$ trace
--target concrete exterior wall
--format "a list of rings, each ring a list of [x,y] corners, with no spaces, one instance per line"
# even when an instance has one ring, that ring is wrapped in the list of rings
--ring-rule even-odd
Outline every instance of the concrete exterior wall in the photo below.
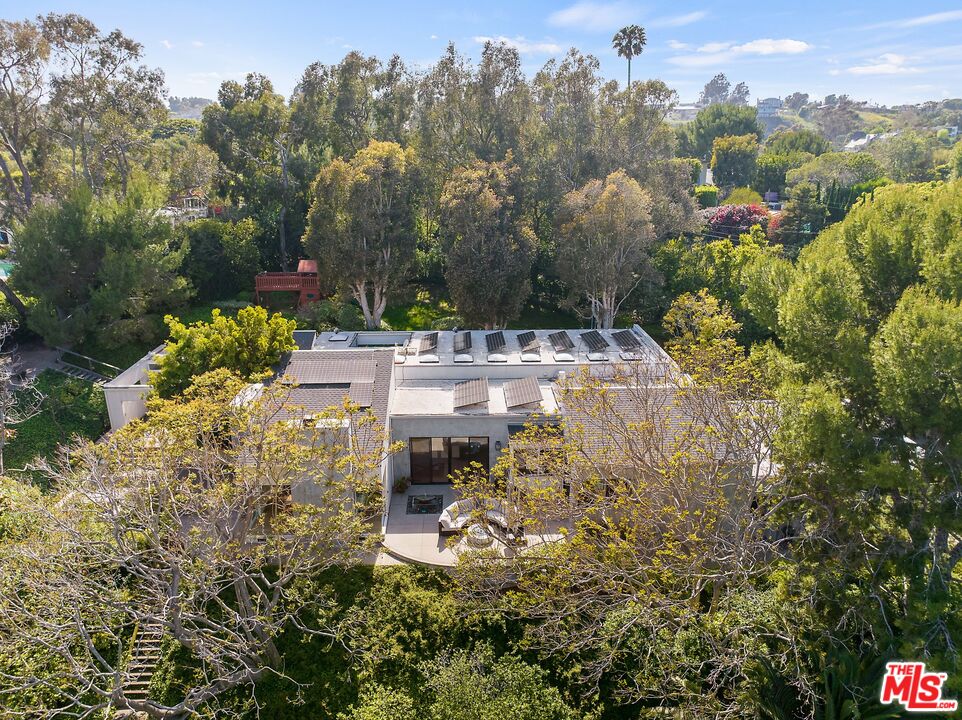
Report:
[[[112,387],[104,386],[104,394],[107,407],[111,430],[117,430],[133,420],[143,417],[146,412],[145,400],[150,390],[150,386]]]
[[[152,389],[148,382],[149,373],[159,353],[165,348],[162,344],[153,350],[103,386],[111,430],[118,430],[129,422],[144,416],[146,412],[145,399]]]

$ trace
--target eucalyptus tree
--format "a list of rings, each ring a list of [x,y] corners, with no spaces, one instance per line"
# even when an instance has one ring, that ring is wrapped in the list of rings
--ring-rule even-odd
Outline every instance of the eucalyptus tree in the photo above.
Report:
[[[46,86],[45,73],[50,52],[49,44],[37,24],[27,20],[19,22],[0,20],[0,140],[2,147],[0,154],[0,169],[3,175],[7,214],[22,220],[33,204],[34,186],[33,174],[36,163],[32,155],[41,140],[43,120],[42,105]]]
[[[290,238],[300,236],[306,211],[305,198],[306,187],[314,173],[314,165],[302,155],[291,121],[291,110],[266,77],[251,72],[243,85],[234,81],[223,82],[218,93],[218,102],[204,108],[201,132],[202,139],[217,155],[226,172],[221,181],[221,191],[236,203],[245,203],[262,228],[275,230],[277,239],[276,252],[269,252],[262,248],[263,259],[277,262],[286,272],[291,257]]]
[[[81,177],[94,191],[99,191],[109,179],[109,172],[113,170],[122,190],[126,191],[132,167],[131,155],[145,148],[149,140],[149,130],[168,116],[162,97],[165,92],[163,71],[136,64],[143,56],[143,46],[116,30],[104,35],[93,22],[79,15],[50,13],[40,21],[44,36],[51,49],[53,61],[49,79],[50,93],[48,106],[52,130],[70,146],[73,178]]]
[[[441,236],[445,254],[445,278],[458,311],[470,325],[478,324],[488,328],[503,328],[519,314],[530,293],[530,273],[536,245],[536,237],[526,221],[518,195],[518,169],[509,164],[510,154],[507,161],[498,163],[477,162],[457,170],[445,184],[441,198]]]
[[[644,189],[623,171],[616,171],[602,180],[592,180],[583,187],[566,194],[560,218],[558,237],[558,257],[559,273],[577,300],[587,300],[594,325],[601,328],[611,328],[623,303],[636,288],[652,276],[650,251],[655,239],[655,232],[651,220],[652,199]]]
[[[638,25],[633,24],[623,28],[616,33],[612,39],[612,46],[619,56],[626,58],[628,70],[627,79],[627,86],[629,93],[631,88],[631,61],[633,57],[640,56],[647,42],[645,29]]]
[[[391,291],[404,281],[415,251],[415,222],[414,203],[417,174],[414,152],[395,143],[373,141],[348,161],[337,158],[320,170],[311,192],[312,201],[304,241],[305,248],[318,262],[322,280],[330,289],[346,289],[359,304],[369,329],[378,329]]]

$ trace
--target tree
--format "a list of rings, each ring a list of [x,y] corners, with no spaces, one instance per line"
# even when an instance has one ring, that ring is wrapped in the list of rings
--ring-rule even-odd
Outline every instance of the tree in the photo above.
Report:
[[[108,343],[128,342],[137,337],[155,338],[161,313],[184,302],[190,294],[186,280],[178,275],[184,255],[169,222],[156,212],[162,202],[157,190],[138,180],[123,199],[95,198],[87,186],[76,187],[61,204],[36,204],[17,238],[17,264],[11,280],[15,286],[38,301],[29,310],[29,326],[53,345],[82,341],[96,334]]]
[[[520,138],[530,110],[530,92],[517,49],[508,45],[489,41],[484,44],[479,65],[474,69],[456,50],[453,44],[449,45],[441,59],[421,81],[419,91],[421,106],[418,116],[419,155],[435,169],[438,196],[443,181],[455,167],[469,165],[476,159],[491,162],[504,160],[509,150],[516,151],[521,147]]]
[[[768,137],[765,142],[765,151],[774,154],[811,153],[814,157],[830,151],[830,143],[816,132],[803,128],[795,129],[778,130]]]
[[[39,532],[4,546],[0,558],[0,651],[5,663],[0,689],[5,708],[20,706],[25,695],[32,716],[51,719],[67,712],[95,716],[130,710],[158,720],[211,713],[240,718],[244,711],[219,701],[224,694],[240,691],[249,696],[264,677],[287,678],[279,638],[287,631],[334,636],[332,626],[306,627],[304,596],[322,604],[332,599],[323,584],[311,582],[325,569],[351,566],[372,546],[364,531],[380,507],[380,465],[385,453],[383,434],[370,412],[349,406],[307,413],[290,402],[288,386],[277,383],[253,400],[236,401],[245,384],[224,370],[204,376],[177,400],[152,400],[146,420],[129,424],[102,444],[88,443],[72,448],[69,461],[48,469],[53,495],[36,498],[31,509],[42,521]],[[130,661],[140,633],[159,632],[186,672],[162,698],[131,693],[140,670]],[[292,502],[292,487],[312,482],[318,505]],[[357,443],[358,432],[371,434],[371,444]]]
[[[307,68],[294,91],[291,101],[292,125],[298,143],[303,143],[319,158],[328,150],[338,157],[350,157],[374,139],[407,144],[411,132],[410,121],[415,105],[415,81],[399,57],[395,55],[385,64],[374,57],[366,57],[355,51],[350,51],[338,65],[330,66],[314,63]]]
[[[421,662],[418,668],[420,689],[416,702],[408,693],[379,684],[362,691],[360,701],[342,720],[410,720],[416,717],[443,720],[453,717],[470,717],[479,720],[498,720],[506,717],[515,720],[574,720],[580,716],[564,702],[560,692],[548,683],[546,671],[509,654],[496,658],[490,644],[483,644],[469,651],[462,649],[448,653],[442,653],[434,659]]]
[[[16,323],[2,322],[0,326],[0,475],[5,474],[4,451],[8,437],[13,435],[16,431],[10,428],[25,422],[40,413],[44,397],[37,387],[35,377],[21,376],[20,359],[16,354],[16,350],[8,345],[17,328]]]
[[[807,93],[797,92],[793,92],[786,97],[784,101],[785,106],[794,111],[797,112],[809,102],[809,96]]]
[[[854,132],[858,130],[862,123],[861,119],[851,102],[846,99],[842,100],[836,100],[833,104],[828,101],[835,96],[828,96],[825,100],[825,107],[821,107],[812,113],[812,117],[822,135],[834,143],[843,143]]]
[[[746,186],[754,179],[758,154],[758,145],[757,136],[750,134],[738,136],[724,136],[715,138],[712,145],[711,167],[713,171],[713,177],[718,185],[723,187]]]
[[[596,180],[566,195],[558,235],[558,259],[560,276],[580,301],[581,296],[588,300],[593,321],[600,328],[612,328],[622,303],[640,284],[652,276],[650,249],[655,237],[651,219],[652,202],[647,192],[621,170],[607,176],[604,181]]]
[[[710,159],[713,143],[716,138],[724,136],[739,136],[749,134],[761,137],[765,134],[757,119],[756,108],[740,107],[724,104],[714,104],[698,112],[698,116],[686,127],[686,135],[693,154],[706,161]]]
[[[743,351],[730,340],[735,324],[718,309],[697,324],[724,327],[720,335],[702,334],[679,348],[678,360],[688,375],[664,373],[645,363],[625,364],[604,373],[583,373],[561,380],[558,390],[564,413],[561,429],[530,427],[512,438],[512,453],[504,453],[491,481],[484,472],[457,480],[465,495],[506,503],[530,540],[526,552],[496,561],[485,551],[461,553],[456,571],[459,582],[484,607],[521,614],[529,622],[526,640],[530,646],[567,657],[591,692],[603,682],[621,702],[646,702],[701,717],[739,715],[737,681],[746,653],[756,652],[755,638],[770,637],[770,601],[752,587],[752,579],[768,572],[767,553],[776,552],[777,536],[763,531],[782,499],[779,480],[761,460],[778,416],[757,376],[743,365]],[[501,582],[510,578],[512,592],[503,593]]]
[[[724,73],[718,73],[704,87],[700,95],[698,105],[707,106],[715,104],[726,104],[740,106],[747,105],[749,90],[744,82],[738,83],[733,90],[729,81]]]
[[[878,190],[803,250],[778,308],[779,334],[788,357],[781,365],[785,382],[779,393],[784,412],[776,445],[790,491],[798,494],[806,521],[799,526],[799,582],[814,582],[826,589],[816,601],[829,633],[861,651],[887,655],[924,655],[951,676],[959,668],[955,639],[961,631],[958,595],[951,587],[962,555],[958,506],[960,453],[947,438],[958,436],[960,414],[957,406],[959,305],[950,288],[928,279],[946,277],[934,269],[951,260],[929,244],[944,248],[955,241],[960,213],[957,188],[950,185],[890,186]],[[813,534],[825,538],[828,531],[832,541],[808,544]]]
[[[618,31],[612,38],[612,46],[616,51],[619,56],[626,58],[628,70],[627,81],[627,87],[629,94],[631,89],[631,75],[630,71],[632,58],[638,56],[642,53],[647,41],[645,29],[638,25],[629,25]]]
[[[259,266],[259,253],[255,241],[258,231],[254,219],[248,218],[237,222],[226,222],[210,219],[197,220],[181,226],[179,230],[184,236],[185,253],[182,273],[191,281],[199,299],[208,300],[231,298],[241,291],[251,287]]]
[[[806,244],[824,228],[829,218],[829,209],[820,197],[817,186],[809,182],[801,182],[791,188],[789,197],[781,216],[778,233],[785,244],[798,248]]]
[[[45,85],[44,73],[51,49],[39,27],[30,21],[14,22],[3,20],[0,24],[0,140],[2,147],[0,154],[0,170],[3,174],[7,212],[22,221],[33,205],[33,170],[35,165],[30,154],[37,149],[42,128],[41,107]],[[10,160],[16,165],[16,173],[10,166]]]
[[[227,369],[245,381],[254,381],[276,364],[284,353],[295,349],[293,334],[297,322],[285,319],[278,312],[269,318],[266,310],[258,305],[239,309],[236,319],[223,316],[218,308],[213,309],[210,323],[200,321],[187,325],[169,315],[164,319],[171,330],[164,354],[158,358],[159,369],[151,378],[151,385],[161,397],[170,398],[186,390],[196,377],[217,369]]]
[[[780,194],[784,193],[787,182],[786,176],[788,171],[800,167],[814,158],[809,152],[791,151],[776,154],[767,147],[757,158],[755,177],[752,182],[752,186],[758,193],[775,192]]]
[[[165,92],[163,71],[134,64],[142,57],[143,47],[117,30],[105,35],[89,20],[79,15],[51,13],[41,19],[41,27],[53,54],[56,69],[50,75],[50,95],[48,107],[54,131],[70,145],[73,182],[81,178],[93,191],[99,191],[107,181],[110,170],[119,183],[122,192],[126,193],[132,169],[132,155],[146,146],[150,128],[166,117],[167,112],[162,97]]]
[[[858,184],[880,179],[885,175],[884,169],[876,159],[867,153],[855,152],[827,152],[786,173],[786,179],[789,186],[804,181],[816,183],[826,188],[835,183],[840,187],[850,188]]]
[[[923,135],[917,132],[907,131],[889,138],[881,139],[870,146],[871,154],[879,160],[885,170],[885,174],[896,182],[919,182],[934,179],[936,142],[934,137]]]
[[[304,243],[307,250],[318,260],[323,279],[329,286],[348,290],[360,306],[369,329],[378,329],[391,291],[404,279],[415,250],[414,203],[417,181],[413,150],[403,150],[397,143],[373,141],[348,162],[337,158],[319,172],[312,190],[312,201]]]
[[[291,251],[288,238],[300,236],[301,223],[306,212],[304,193],[315,166],[297,154],[295,142],[296,133],[291,124],[291,111],[280,94],[275,93],[270,79],[255,73],[249,73],[243,85],[233,81],[224,81],[218,92],[218,102],[204,108],[201,133],[202,139],[217,155],[226,172],[221,181],[221,191],[236,203],[246,204],[262,229],[276,232],[277,243],[275,253],[263,252],[264,259],[278,263],[283,271],[288,270]]]
[[[530,292],[530,272],[537,240],[522,214],[523,210],[515,194],[517,186],[518,169],[511,165],[509,161],[497,163],[477,162],[470,166],[457,170],[445,184],[441,199],[441,236],[445,254],[445,278],[458,311],[470,325],[476,323],[488,328],[501,328],[518,315]]]

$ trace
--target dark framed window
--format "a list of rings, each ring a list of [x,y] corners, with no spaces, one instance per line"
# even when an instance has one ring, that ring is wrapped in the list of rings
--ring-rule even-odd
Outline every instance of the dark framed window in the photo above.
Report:
[[[479,463],[487,470],[489,466],[489,437],[445,437],[435,438],[421,437],[409,439],[411,482],[416,484],[445,483],[450,482],[449,475],[454,472],[466,468],[473,462]]]

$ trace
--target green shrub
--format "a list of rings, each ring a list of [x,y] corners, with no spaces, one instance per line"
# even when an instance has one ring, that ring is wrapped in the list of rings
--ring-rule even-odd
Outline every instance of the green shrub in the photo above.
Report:
[[[754,204],[759,205],[763,204],[763,199],[761,195],[750,188],[744,187],[735,187],[728,195],[725,200],[727,204],[738,205],[750,205]]]
[[[718,187],[711,185],[702,185],[695,187],[694,193],[696,200],[701,208],[715,207],[718,203]]]

